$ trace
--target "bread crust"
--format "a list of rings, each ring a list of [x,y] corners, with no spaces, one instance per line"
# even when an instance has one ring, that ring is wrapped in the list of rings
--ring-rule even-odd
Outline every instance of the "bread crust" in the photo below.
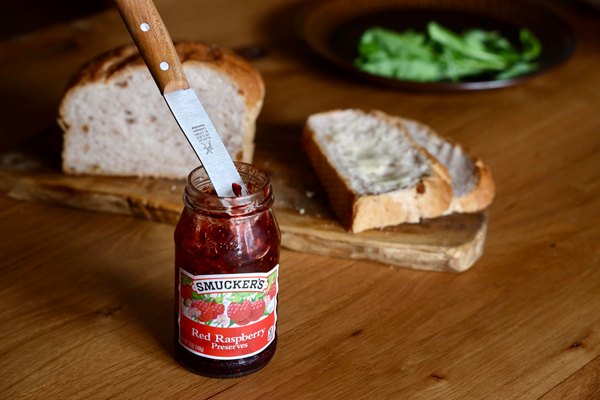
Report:
[[[233,158],[239,161],[251,162],[254,150],[255,122],[262,107],[265,91],[264,83],[260,74],[253,66],[241,57],[229,50],[216,45],[201,42],[175,41],[174,45],[183,66],[195,64],[210,68],[225,76],[237,84],[239,93],[243,95],[247,112],[244,121],[244,135],[242,143],[242,154],[236,154]],[[86,85],[101,82],[107,82],[118,79],[121,75],[133,73],[133,69],[147,68],[135,44],[128,44],[102,54],[81,67],[73,76],[67,86],[59,107],[58,122],[64,132],[65,145],[63,149],[68,145],[70,130],[69,122],[64,119],[65,114],[65,108],[68,104],[73,93]],[[63,170],[67,173],[74,173],[66,164],[63,150]]]
[[[418,185],[411,188],[380,194],[359,195],[352,190],[348,179],[339,173],[326,155],[324,150],[315,138],[315,133],[307,121],[304,127],[302,142],[310,160],[328,194],[330,203],[343,226],[351,232],[355,233],[370,229],[395,225],[407,222],[419,222],[421,218],[431,218],[439,216],[448,208],[452,199],[452,193],[450,176],[444,167],[426,152],[422,150],[430,162],[431,176],[424,176]],[[385,120],[406,132],[407,139],[412,141],[415,146],[421,148],[414,141],[400,122],[392,119],[382,112],[374,110],[370,114]],[[318,115],[335,113],[341,110],[332,110]]]
[[[483,163],[483,161],[464,146],[449,138],[443,137],[435,132],[430,126],[415,120],[404,118],[392,117],[401,120],[405,120],[413,123],[417,125],[429,135],[434,136],[450,144],[455,147],[459,147],[464,153],[473,159],[475,168],[475,173],[478,177],[478,182],[474,189],[465,195],[453,198],[449,208],[443,214],[460,213],[471,213],[483,210],[491,204],[495,195],[495,187],[490,168]]]
[[[482,160],[470,153],[469,154],[474,157],[479,176],[479,180],[475,189],[464,196],[456,198],[454,198],[449,209],[450,212],[465,213],[471,213],[483,210],[491,204],[495,195],[495,186],[490,169],[484,164]]]

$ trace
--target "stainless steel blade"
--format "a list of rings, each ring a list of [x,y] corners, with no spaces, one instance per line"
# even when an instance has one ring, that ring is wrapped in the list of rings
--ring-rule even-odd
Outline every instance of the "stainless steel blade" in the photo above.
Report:
[[[169,93],[164,95],[166,101],[180,127],[202,163],[219,197],[235,197],[232,186],[233,182],[241,186],[243,195],[247,194],[246,188],[233,162],[222,141],[195,92],[190,88]]]

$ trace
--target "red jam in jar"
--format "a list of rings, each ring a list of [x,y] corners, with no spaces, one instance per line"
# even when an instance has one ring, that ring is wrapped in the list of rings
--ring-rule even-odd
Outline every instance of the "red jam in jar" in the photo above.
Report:
[[[274,200],[268,175],[252,165],[236,162],[236,167],[246,185],[249,194],[237,197],[217,197],[203,167],[199,167],[190,173],[183,197],[185,206],[175,231],[175,354],[180,363],[193,372],[214,378],[232,378],[247,375],[264,367],[273,357],[277,342],[276,327],[280,240],[280,232],[271,207]]]

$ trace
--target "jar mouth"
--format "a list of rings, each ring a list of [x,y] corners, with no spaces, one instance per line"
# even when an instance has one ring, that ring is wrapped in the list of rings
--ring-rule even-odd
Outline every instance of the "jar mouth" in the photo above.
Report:
[[[250,164],[241,162],[234,162],[235,166],[239,173],[248,190],[248,194],[237,197],[220,197],[216,194],[203,165],[191,171],[187,179],[187,183],[183,197],[184,202],[188,208],[207,213],[224,213],[228,215],[242,215],[261,211],[271,206],[273,202],[273,195],[269,176],[262,170]]]

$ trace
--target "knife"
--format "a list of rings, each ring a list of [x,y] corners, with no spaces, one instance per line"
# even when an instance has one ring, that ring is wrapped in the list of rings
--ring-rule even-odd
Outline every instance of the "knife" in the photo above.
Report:
[[[171,38],[152,0],[115,0],[118,9],[147,66],[178,124],[203,165],[218,196],[225,197],[235,197],[234,184],[239,185],[242,195],[248,194],[246,188],[229,154],[194,90],[190,88]]]

